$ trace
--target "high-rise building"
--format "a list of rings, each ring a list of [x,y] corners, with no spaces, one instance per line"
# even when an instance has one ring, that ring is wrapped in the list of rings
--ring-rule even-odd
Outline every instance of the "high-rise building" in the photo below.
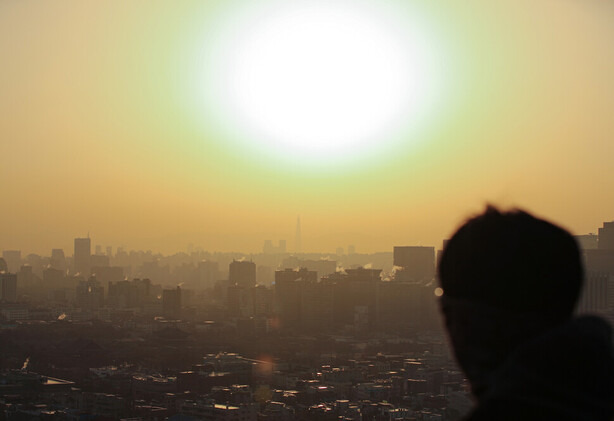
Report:
[[[274,270],[271,266],[257,265],[257,284],[262,285],[271,286],[274,280]]]
[[[64,271],[65,269],[66,271],[66,260],[63,249],[52,249],[50,261],[50,266],[55,269]]]
[[[135,279],[131,281],[124,280],[115,282],[108,282],[108,306],[116,308],[127,308],[142,307],[151,299],[151,281],[148,279]]]
[[[258,285],[251,289],[253,305],[254,309],[253,312],[255,316],[267,316],[273,313],[274,305],[274,292],[273,290],[262,285]]]
[[[598,235],[592,234],[578,235],[574,236],[581,250],[587,250],[598,249]]]
[[[256,263],[249,261],[241,261],[233,260],[229,265],[229,281],[231,285],[236,285],[245,288],[249,288],[253,287],[256,283]]]
[[[255,287],[244,287],[237,284],[232,284],[227,289],[227,295],[226,299],[227,308],[232,318],[233,317],[252,317],[254,314],[254,308],[252,291]]]
[[[333,320],[333,287],[330,283],[318,282],[304,282],[301,284],[300,299],[300,325],[302,329],[309,331],[323,332],[331,328]]]
[[[34,287],[40,279],[33,272],[33,268],[30,264],[25,264],[21,266],[20,270],[17,274],[17,281],[21,289]]]
[[[4,258],[0,258],[0,273],[3,272],[8,272],[8,266]]]
[[[217,261],[210,261],[204,260],[198,263],[197,272],[197,282],[199,288],[212,288],[215,284],[216,281],[220,280],[219,265]]]
[[[0,273],[0,300],[7,302],[15,302],[17,299],[17,275],[12,273]]]
[[[287,269],[275,272],[275,295],[280,317],[282,327],[291,328],[295,328],[300,326],[302,322],[302,313],[301,309],[302,295],[302,291],[305,284],[317,282],[317,273],[314,271],[310,271],[305,268],[298,269],[300,270]]]
[[[586,272],[606,273],[614,275],[614,250],[602,249],[588,249],[583,251],[584,259],[584,263]]]
[[[585,281],[583,287],[581,298],[578,305],[579,311],[591,311],[612,310],[614,307],[614,221],[612,222],[604,222],[603,227],[598,230],[597,248],[584,248],[583,252],[585,272]]]
[[[366,269],[362,267],[354,269],[346,269],[345,273],[338,272],[323,278],[322,282],[331,285],[332,293],[332,317],[333,323],[339,326],[347,326],[354,325],[357,329],[375,326],[377,312],[376,308],[377,302],[377,287],[381,280],[380,276],[382,271],[381,269]]]
[[[104,288],[94,276],[90,276],[87,281],[80,280],[76,288],[76,305],[81,308],[88,309],[94,309],[102,307],[104,304]]]
[[[303,267],[297,270],[287,268],[283,270],[279,270],[275,272],[275,279],[276,287],[280,282],[283,283],[299,280],[311,282],[317,282],[317,272],[309,270]]]
[[[90,256],[90,270],[95,267],[108,267],[109,265],[109,256],[101,254],[97,254]]]
[[[91,240],[88,236],[88,238],[74,238],[74,267],[76,273],[81,273],[84,277],[88,277],[90,273],[91,265]]]
[[[282,261],[282,267],[289,268],[306,268],[311,271],[317,271],[317,279],[330,274],[336,272],[337,264],[336,260],[320,259],[321,260],[305,259],[300,258],[297,256],[293,255],[289,256]]]
[[[390,332],[398,332],[406,328],[429,329],[438,326],[440,319],[437,302],[433,291],[435,286],[416,282],[379,282],[377,290],[377,321],[378,329]]]
[[[43,270],[43,283],[45,288],[54,289],[64,287],[68,283],[66,280],[66,271],[52,267],[49,267]]]
[[[614,221],[610,222],[604,222],[603,227],[598,229],[598,248],[601,250],[614,250]]]
[[[21,258],[21,250],[4,250],[3,253],[3,257],[8,267],[8,272],[12,273],[16,273],[19,269],[22,263]]]
[[[91,270],[92,274],[96,276],[96,279],[104,283],[109,282],[113,282],[122,281],[124,278],[124,270],[122,267],[114,266],[107,266],[92,266]]]
[[[38,275],[38,274],[42,274],[42,270],[48,265],[48,261],[41,256],[33,253],[28,254],[22,263],[32,266],[33,272]]]
[[[583,288],[577,307],[578,311],[582,313],[587,312],[596,312],[608,310],[614,308],[614,276],[604,272],[588,272],[585,277]]]
[[[393,264],[403,269],[396,274],[404,280],[411,281],[429,281],[433,279],[435,275],[435,251],[434,247],[413,246],[406,246],[400,247],[396,246],[393,252]]]
[[[163,312],[166,317],[180,317],[181,313],[181,289],[178,285],[175,289],[164,289],[162,292],[162,300]]]

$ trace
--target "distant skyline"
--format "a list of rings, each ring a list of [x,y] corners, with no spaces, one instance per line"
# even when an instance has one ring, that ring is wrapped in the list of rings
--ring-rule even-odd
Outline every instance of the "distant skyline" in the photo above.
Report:
[[[392,253],[393,248],[401,246],[419,246],[432,247],[436,250],[441,250],[448,237],[444,238],[438,243],[433,244],[413,243],[405,243],[401,242],[385,246],[381,249],[363,249],[350,241],[340,242],[332,249],[313,249],[300,251],[292,250],[278,251],[275,244],[283,242],[284,246],[289,241],[290,237],[283,237],[273,240],[267,238],[262,241],[259,247],[252,249],[229,249],[205,248],[201,244],[189,242],[172,249],[170,245],[165,249],[158,249],[150,247],[132,247],[121,244],[104,243],[90,237],[89,232],[87,237],[76,237],[71,240],[72,244],[61,248],[58,244],[65,244],[64,240],[58,242],[52,249],[48,250],[38,248],[30,249],[23,249],[6,247],[0,249],[0,255],[5,251],[20,251],[22,260],[29,254],[33,253],[44,257],[51,256],[53,251],[62,250],[67,257],[73,257],[74,243],[78,241],[89,240],[91,244],[91,255],[97,254],[108,255],[110,249],[115,256],[119,248],[126,252],[135,251],[166,255],[172,255],[178,253],[204,252],[209,253],[235,253],[248,255],[253,254],[286,254],[290,255],[329,254],[334,257],[341,251],[343,255],[358,254]],[[607,224],[614,224],[614,221],[603,221],[595,230],[583,233],[571,233],[575,236],[591,236],[598,237],[598,232]],[[347,233],[348,238],[367,242],[370,238],[366,235]],[[272,251],[266,251],[267,243],[275,249]],[[584,242],[586,244],[592,244],[592,241]],[[376,241],[375,237],[370,240]]]
[[[347,113],[333,119],[335,92],[317,97],[311,106],[316,128],[307,126],[302,131],[320,142],[316,147],[278,143],[287,131],[302,128],[253,123],[252,135],[239,131],[259,108],[227,113],[219,121],[216,107],[232,110],[235,92],[222,83],[216,98],[209,95],[219,52],[233,28],[262,5],[279,11],[277,0],[260,2],[235,0],[123,2],[40,2],[24,0],[0,3],[0,178],[3,204],[0,208],[0,250],[16,249],[48,255],[53,247],[71,251],[73,239],[91,233],[92,243],[171,253],[193,244],[207,250],[259,252],[265,239],[294,241],[297,214],[301,216],[301,250],[328,251],[354,244],[359,252],[390,251],[394,245],[426,245],[438,247],[464,219],[482,210],[486,204],[523,208],[579,234],[596,232],[603,222],[614,220],[612,157],[614,153],[614,48],[614,2],[591,0],[520,0],[453,2],[358,1],[365,10],[382,8],[382,17],[393,10],[397,32],[383,32],[351,11],[347,14],[382,42],[409,43],[418,51],[405,62],[389,64],[390,54],[377,61],[378,43],[365,48],[365,56],[344,38],[333,39],[352,63],[368,62],[394,76],[409,65],[407,88],[426,92],[424,99],[410,105],[388,98],[398,83],[378,85],[370,79],[359,89],[364,74],[339,90],[368,115],[388,104],[403,103],[398,132],[380,131],[368,149],[352,138],[356,134],[334,125],[320,133],[320,125],[352,120]],[[334,11],[312,9],[301,22],[308,29],[296,38],[309,50],[309,28],[323,24],[332,39],[347,1],[333,0]],[[325,70],[317,81],[345,81],[347,70],[336,74],[338,56],[327,53],[334,65],[309,67]],[[297,96],[309,96],[311,91],[293,80],[293,72],[301,70],[300,63],[283,74],[286,83],[302,87]],[[290,113],[287,119],[306,126],[312,117]],[[333,145],[332,132],[346,143]],[[293,100],[282,89],[276,98]],[[300,61],[301,53],[290,55]]]

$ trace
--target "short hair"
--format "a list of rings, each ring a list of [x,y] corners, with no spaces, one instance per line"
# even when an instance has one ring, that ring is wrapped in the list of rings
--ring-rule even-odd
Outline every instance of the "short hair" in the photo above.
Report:
[[[537,218],[522,210],[502,212],[492,206],[488,206],[483,214],[470,219],[460,227],[447,243],[439,262],[439,279],[445,295],[487,304],[511,311],[545,313],[557,317],[570,317],[574,310],[583,281],[583,268],[578,246],[574,237],[567,231],[549,222]]]

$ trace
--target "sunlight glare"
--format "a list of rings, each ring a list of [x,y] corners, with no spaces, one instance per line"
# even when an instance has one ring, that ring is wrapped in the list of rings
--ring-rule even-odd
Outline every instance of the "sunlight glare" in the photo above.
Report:
[[[432,90],[432,65],[423,34],[416,31],[419,27],[396,17],[392,9],[380,8],[376,9],[361,2],[298,2],[281,3],[253,10],[231,20],[219,38],[220,43],[211,62],[214,68],[208,80],[206,92],[223,118],[223,124],[241,138],[264,145],[282,155],[299,154],[304,157],[321,158],[328,155],[357,154],[397,138],[419,118]]]

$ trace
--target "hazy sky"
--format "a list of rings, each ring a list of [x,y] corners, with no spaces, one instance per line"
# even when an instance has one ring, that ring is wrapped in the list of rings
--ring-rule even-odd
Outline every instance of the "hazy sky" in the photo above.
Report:
[[[262,141],[262,133],[235,132],[243,124],[231,112],[218,119],[215,98],[226,99],[225,88],[246,95],[238,83],[218,84],[216,98],[210,92],[220,50],[238,48],[226,38],[257,39],[250,31],[276,3],[261,1],[103,1],[0,1],[0,175],[2,195],[0,210],[0,247],[49,254],[52,247],[63,247],[72,254],[72,238],[92,233],[93,243],[172,252],[193,243],[209,250],[260,251],[264,239],[287,239],[291,248],[297,215],[301,215],[304,251],[334,251],[335,247],[355,244],[359,252],[390,251],[393,245],[438,245],[463,219],[489,202],[506,206],[520,206],[555,221],[577,233],[595,232],[604,220],[614,220],[614,135],[614,3],[609,1],[523,0],[449,2],[363,1],[361,8],[383,3],[397,11],[395,19],[405,20],[422,53],[410,58],[422,76],[407,73],[410,85],[419,88],[436,86],[425,96],[415,95],[406,122],[413,122],[396,134],[381,132],[376,142],[357,155],[351,140],[338,147],[325,137],[315,154],[306,153],[305,146]],[[355,103],[374,116],[383,99],[369,96],[384,92],[358,80]],[[372,59],[380,50],[376,44],[364,49],[375,69],[397,69]],[[333,66],[309,63],[326,78],[339,67],[334,51]],[[349,2],[340,0],[329,22],[312,28],[330,28]],[[347,40],[360,39],[357,27],[348,27]],[[287,46],[280,57],[303,57]],[[303,75],[293,76],[290,67],[290,80],[303,87]],[[292,131],[292,114],[280,118]],[[401,82],[387,80],[389,92]],[[331,104],[315,102],[313,111]],[[245,67],[251,70],[261,64],[250,61]],[[361,61],[360,49],[351,52]],[[244,19],[248,26],[234,29]]]

